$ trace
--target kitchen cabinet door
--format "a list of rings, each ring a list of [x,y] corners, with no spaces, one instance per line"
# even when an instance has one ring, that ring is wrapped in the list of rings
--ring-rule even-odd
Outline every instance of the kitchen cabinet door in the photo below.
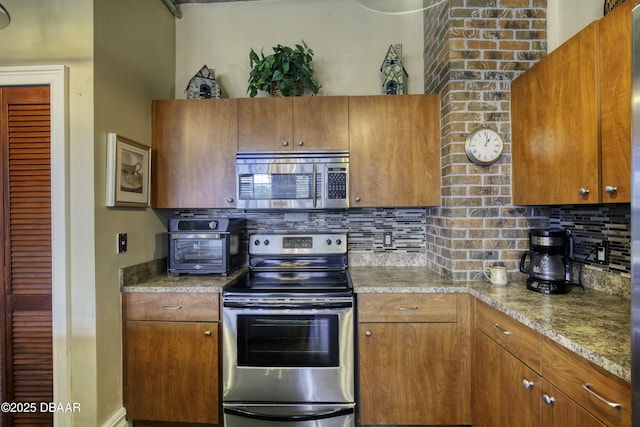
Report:
[[[541,205],[598,203],[600,199],[599,177],[601,168],[600,155],[600,128],[597,51],[598,25],[597,21],[585,28],[512,82],[511,90],[512,146],[512,197],[514,205]]]
[[[599,21],[600,74],[602,143],[602,203],[613,202],[617,203],[630,202],[631,198],[630,188],[631,184],[630,170],[631,152],[631,73],[632,55],[631,10],[636,1],[625,1]]]
[[[348,127],[348,97],[329,97],[305,96],[301,97],[244,98],[239,100],[239,151],[285,151],[296,150],[305,151],[348,150],[349,146]]]
[[[542,384],[543,412],[542,418],[544,427],[565,427],[569,426],[592,427],[602,427],[606,426],[587,411],[565,395],[547,381],[543,379]]]
[[[360,359],[360,416],[362,425],[446,424],[450,425],[461,423],[457,411],[457,382],[458,360],[457,331],[455,323],[362,323],[360,327],[359,337]]]
[[[319,151],[328,150],[349,150],[348,110],[348,97],[335,96],[331,97],[307,96],[293,98],[294,149]]]
[[[541,427],[541,411],[540,376],[482,332],[477,329],[475,344],[474,386],[472,399],[473,405],[473,427],[503,427],[522,426]]]
[[[394,207],[427,206],[440,205],[441,196],[439,95],[418,95],[349,97],[350,175],[350,207]]]
[[[266,97],[264,98],[243,98],[238,100],[239,135],[238,146],[238,151],[269,151],[290,150],[293,139],[293,106],[290,97]]]
[[[218,368],[218,322],[125,321],[125,403],[128,418],[138,420],[184,423],[200,423],[219,424]]]
[[[210,99],[208,100],[178,100],[154,101],[152,105],[152,165],[154,185],[152,189],[153,206],[157,208],[235,208],[235,157],[238,144],[237,99]]]

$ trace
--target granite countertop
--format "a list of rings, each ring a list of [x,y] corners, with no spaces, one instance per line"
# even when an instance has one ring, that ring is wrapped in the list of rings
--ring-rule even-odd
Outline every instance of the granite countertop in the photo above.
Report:
[[[570,293],[562,295],[545,295],[527,290],[523,282],[513,282],[503,287],[495,286],[482,282],[455,282],[442,277],[422,267],[349,267],[355,293],[467,293],[501,311],[624,380],[631,381],[631,315],[629,299],[604,293],[596,290],[574,287]],[[223,287],[244,273],[244,269],[225,276],[217,275],[189,276],[156,275],[138,280],[131,278],[122,283],[122,292],[221,292]]]
[[[176,276],[169,274],[160,274],[145,278],[130,283],[122,284],[121,288],[123,292],[166,292],[205,293],[209,292],[216,293],[221,293],[224,286],[243,274],[248,270],[241,269],[226,275],[184,275]]]
[[[594,290],[575,287],[566,295],[546,295],[527,290],[524,282],[513,282],[503,287],[481,282],[451,282],[421,267],[405,267],[401,269],[389,267],[349,267],[356,293],[419,293],[423,292],[444,293],[468,293],[526,325],[615,375],[627,381],[631,380],[631,305],[628,299]]]

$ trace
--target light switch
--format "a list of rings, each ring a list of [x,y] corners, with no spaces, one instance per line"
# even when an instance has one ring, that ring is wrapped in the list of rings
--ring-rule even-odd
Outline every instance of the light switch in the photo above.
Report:
[[[118,233],[117,236],[117,252],[118,254],[127,252],[127,233]]]

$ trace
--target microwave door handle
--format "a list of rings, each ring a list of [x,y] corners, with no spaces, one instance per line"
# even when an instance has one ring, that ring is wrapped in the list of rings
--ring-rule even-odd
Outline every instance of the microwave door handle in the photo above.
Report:
[[[313,190],[312,195],[313,193],[313,207],[316,208],[317,206],[317,165],[313,163],[313,181],[312,179]]]

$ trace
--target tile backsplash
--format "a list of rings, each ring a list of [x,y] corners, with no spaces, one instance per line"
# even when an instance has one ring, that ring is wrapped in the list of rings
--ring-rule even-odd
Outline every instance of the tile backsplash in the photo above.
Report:
[[[595,267],[601,270],[617,274],[630,275],[631,253],[630,241],[631,237],[630,204],[613,204],[611,205],[575,206],[552,207],[550,215],[550,225],[571,230],[573,236],[574,262]],[[603,265],[596,261],[595,246],[604,242],[609,244],[609,265]]]
[[[349,236],[349,252],[351,265],[403,265],[426,266],[426,244],[428,231],[426,218],[427,208],[398,209],[384,208],[361,209],[312,211],[306,212],[286,212],[282,211],[264,212],[221,210],[177,211],[174,215],[205,215],[227,217],[241,217],[247,220],[247,233],[298,232],[302,233],[323,232],[346,232]],[[385,233],[391,233],[391,244],[385,247],[384,240]]]

